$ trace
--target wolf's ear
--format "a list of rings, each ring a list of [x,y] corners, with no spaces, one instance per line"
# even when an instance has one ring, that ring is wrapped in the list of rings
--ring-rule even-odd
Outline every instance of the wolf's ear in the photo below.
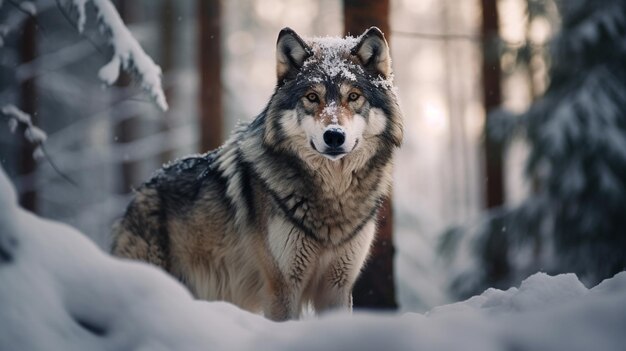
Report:
[[[277,77],[279,84],[286,79],[291,79],[296,76],[306,59],[312,55],[312,50],[291,28],[285,28],[280,31],[277,41],[277,49],[276,53],[277,63]]]
[[[391,59],[389,53],[389,48],[382,32],[376,27],[371,27],[362,34],[359,42],[351,51],[352,54],[357,56],[361,63],[368,72],[374,74],[379,74],[386,78],[391,74]]]

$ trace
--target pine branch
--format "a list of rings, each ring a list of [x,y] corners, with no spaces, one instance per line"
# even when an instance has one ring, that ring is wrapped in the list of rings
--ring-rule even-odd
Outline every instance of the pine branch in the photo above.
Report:
[[[73,185],[78,186],[76,182],[58,168],[51,158],[44,145],[47,138],[46,133],[32,123],[32,119],[31,116],[13,105],[5,105],[0,109],[0,113],[8,119],[8,123],[10,130],[14,133],[17,129],[18,125],[24,126],[24,137],[32,144],[36,147],[32,158],[37,159],[41,157],[45,158],[58,175]]]

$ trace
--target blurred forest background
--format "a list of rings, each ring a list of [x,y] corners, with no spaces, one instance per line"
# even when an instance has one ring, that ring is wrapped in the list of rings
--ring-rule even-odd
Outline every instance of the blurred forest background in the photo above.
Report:
[[[17,133],[11,132],[9,115],[0,114],[0,162],[18,188],[23,206],[43,216],[74,225],[107,251],[111,223],[123,213],[133,189],[164,163],[190,153],[201,153],[220,145],[237,121],[249,121],[263,109],[275,86],[275,44],[278,31],[287,25],[303,36],[357,35],[370,25],[381,26],[391,46],[395,76],[406,125],[405,144],[397,154],[391,205],[381,217],[383,225],[379,246],[393,242],[393,251],[378,248],[370,266],[376,268],[380,259],[388,281],[375,281],[383,291],[365,286],[363,294],[379,305],[417,311],[482,292],[487,287],[509,288],[536,271],[577,273],[585,283],[593,284],[624,269],[626,259],[626,5],[623,0],[382,0],[378,1],[196,0],[119,0],[113,2],[133,35],[161,68],[169,110],[162,112],[127,73],[112,86],[104,87],[96,72],[110,60],[112,48],[95,24],[93,7],[87,6],[88,23],[82,35],[77,32],[76,15],[60,0],[21,1],[0,0],[0,108],[11,103],[32,116],[35,124],[47,132],[46,157],[33,157],[34,146]]]

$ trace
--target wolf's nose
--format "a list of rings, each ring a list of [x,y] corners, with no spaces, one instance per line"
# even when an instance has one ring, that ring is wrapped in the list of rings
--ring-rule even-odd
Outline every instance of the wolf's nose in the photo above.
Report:
[[[331,148],[337,148],[341,146],[345,141],[345,133],[340,129],[329,129],[323,134],[323,138],[326,144]]]

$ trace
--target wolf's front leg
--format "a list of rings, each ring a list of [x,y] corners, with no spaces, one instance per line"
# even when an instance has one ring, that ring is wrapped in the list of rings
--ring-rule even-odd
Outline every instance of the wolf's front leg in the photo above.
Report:
[[[312,276],[319,254],[319,244],[314,241],[281,217],[275,217],[269,222],[268,244],[271,255],[271,268],[266,271],[266,298],[263,307],[265,316],[273,320],[299,319],[302,308],[302,295],[305,286]]]
[[[368,255],[374,237],[376,225],[373,220],[365,225],[361,232],[354,238],[350,241],[335,249],[333,258],[321,278],[318,289],[313,298],[313,302],[315,309],[318,314],[330,310],[337,309],[352,310],[352,288]]]

